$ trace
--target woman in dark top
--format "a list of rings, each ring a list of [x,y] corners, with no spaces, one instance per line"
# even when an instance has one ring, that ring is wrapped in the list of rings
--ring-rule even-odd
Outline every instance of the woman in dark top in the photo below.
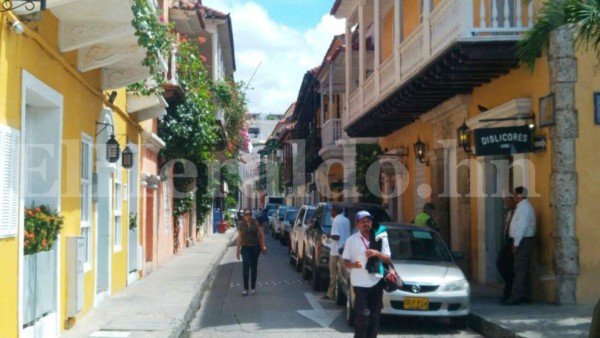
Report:
[[[252,213],[250,209],[244,209],[243,217],[244,217],[238,228],[237,248],[236,257],[240,261],[240,251],[243,262],[243,274],[244,290],[241,294],[245,296],[250,292],[251,295],[255,293],[255,289],[257,276],[257,266],[260,253],[266,254],[266,247],[265,238],[262,227],[256,220],[252,218]],[[249,291],[249,277],[251,271],[251,287]]]

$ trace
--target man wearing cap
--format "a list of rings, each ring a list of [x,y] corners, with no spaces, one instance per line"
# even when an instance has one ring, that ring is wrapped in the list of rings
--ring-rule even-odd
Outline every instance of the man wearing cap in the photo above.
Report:
[[[415,218],[412,223],[419,226],[427,226],[437,231],[439,230],[439,228],[437,224],[433,219],[431,216],[433,212],[434,208],[435,209],[432,203],[425,203],[423,207],[423,211],[418,215]]]
[[[383,264],[389,264],[391,254],[388,240],[383,225],[373,230],[373,218],[368,211],[360,211],[355,215],[356,225],[358,231],[347,239],[342,257],[344,261],[344,267],[350,270],[350,280],[355,294],[354,305],[356,316],[354,320],[355,338],[370,338],[377,337],[380,315],[382,307],[383,285]],[[377,264],[371,264],[374,260]]]
[[[331,238],[332,242],[330,249],[329,267],[330,281],[327,292],[323,299],[333,299],[336,285],[337,283],[339,253],[339,249],[344,247],[346,239],[348,238],[350,230],[350,223],[343,213],[343,210],[341,206],[337,204],[333,204],[330,211],[332,222],[332,228],[330,234],[324,234],[327,238]]]

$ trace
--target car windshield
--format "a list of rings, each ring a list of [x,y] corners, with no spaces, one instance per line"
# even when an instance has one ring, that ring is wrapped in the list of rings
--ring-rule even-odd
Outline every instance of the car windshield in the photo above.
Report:
[[[290,222],[294,220],[298,212],[298,210],[288,210],[285,216],[285,219]]]
[[[311,220],[315,212],[315,211],[314,207],[313,209],[309,209],[307,210],[305,219],[308,224],[309,220]]]
[[[444,262],[449,262],[452,260],[447,248],[435,233],[423,230],[407,229],[400,229],[388,228],[388,237],[392,259],[397,260],[423,261]]]
[[[274,215],[276,210],[272,209],[268,211],[268,216],[272,216]]]

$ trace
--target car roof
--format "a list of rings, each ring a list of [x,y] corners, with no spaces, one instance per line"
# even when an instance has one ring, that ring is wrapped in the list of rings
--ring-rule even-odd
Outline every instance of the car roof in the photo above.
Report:
[[[389,222],[380,222],[379,224],[391,229],[408,230],[416,230],[434,232],[436,231],[431,228],[426,226],[418,226],[414,224],[407,223]]]

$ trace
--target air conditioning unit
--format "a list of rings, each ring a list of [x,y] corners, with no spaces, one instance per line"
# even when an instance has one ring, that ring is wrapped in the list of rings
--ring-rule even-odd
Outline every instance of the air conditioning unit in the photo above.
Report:
[[[85,246],[84,237],[80,236],[66,236],[66,243],[67,269],[67,317],[74,317],[83,309],[83,288],[84,290],[83,280],[85,257]]]

